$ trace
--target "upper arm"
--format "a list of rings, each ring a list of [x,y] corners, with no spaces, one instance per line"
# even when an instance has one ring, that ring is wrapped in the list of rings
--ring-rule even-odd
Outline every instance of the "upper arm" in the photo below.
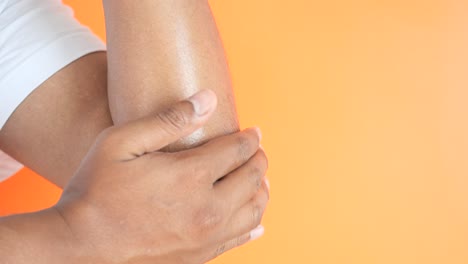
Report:
[[[107,66],[106,56],[104,52],[106,46],[89,30],[74,19],[72,10],[60,1],[52,0],[23,0],[21,1],[2,1],[0,8],[0,99],[0,148],[27,166],[35,170],[58,185],[63,186],[76,168],[94,137],[101,128],[110,125],[106,88]]]
[[[59,186],[63,187],[76,169],[97,135],[105,128],[112,125],[107,101],[106,82],[106,56],[104,52],[97,52],[80,58],[59,71],[37,88],[18,106],[0,131],[0,148],[5,152]]]

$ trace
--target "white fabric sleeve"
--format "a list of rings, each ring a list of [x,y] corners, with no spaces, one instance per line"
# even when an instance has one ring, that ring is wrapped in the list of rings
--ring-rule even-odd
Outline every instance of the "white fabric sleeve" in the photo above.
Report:
[[[74,19],[72,10],[59,0],[0,0],[0,130],[13,112],[32,91],[55,73],[70,63],[87,54],[98,51],[104,51],[106,45],[87,28]],[[22,165],[0,151],[0,182],[20,170]]]
[[[13,175],[20,170],[23,166],[18,162],[6,154],[4,152],[0,151],[0,182],[8,178],[12,175]]]
[[[72,9],[64,4],[59,0],[0,0],[0,129],[19,105],[30,93],[42,83],[65,66],[85,55],[93,52],[105,50],[105,44],[87,28],[74,19]]]

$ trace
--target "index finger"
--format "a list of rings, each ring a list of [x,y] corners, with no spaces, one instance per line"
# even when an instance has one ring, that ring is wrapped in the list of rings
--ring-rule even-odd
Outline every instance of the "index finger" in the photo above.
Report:
[[[185,166],[191,166],[192,171],[200,171],[204,172],[204,176],[209,183],[213,184],[218,180],[236,169],[245,163],[256,153],[260,145],[261,135],[260,128],[254,127],[235,133],[217,138],[210,141],[199,147],[181,152],[184,158],[182,159]]]

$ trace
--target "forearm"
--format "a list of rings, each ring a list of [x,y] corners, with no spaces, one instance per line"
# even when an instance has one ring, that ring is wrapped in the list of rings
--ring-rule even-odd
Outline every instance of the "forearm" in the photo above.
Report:
[[[62,263],[81,263],[78,257],[80,250],[74,243],[72,236],[57,211],[53,209],[50,209],[40,212],[0,218],[0,263],[13,263],[17,264],[28,263],[34,263],[38,264],[45,263],[49,264]]]
[[[209,6],[207,1],[195,1],[181,0],[165,1],[143,0],[137,2],[130,0],[104,0],[108,46],[108,90],[111,113],[115,124],[120,124],[155,112],[202,89],[211,89],[218,95],[218,109],[205,127],[196,133],[172,146],[172,149],[190,147],[211,138],[239,130],[229,74],[222,44]]]

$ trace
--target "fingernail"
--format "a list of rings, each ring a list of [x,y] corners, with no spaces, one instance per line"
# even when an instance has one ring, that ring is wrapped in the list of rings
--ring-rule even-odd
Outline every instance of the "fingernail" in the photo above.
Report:
[[[194,108],[195,113],[200,116],[204,115],[211,109],[213,105],[215,100],[214,101],[215,96],[213,91],[206,89],[200,91],[188,98],[188,99],[192,104]]]
[[[250,240],[252,241],[257,239],[261,237],[264,233],[264,227],[261,225],[258,226],[254,229],[251,231],[250,232]]]
[[[267,177],[265,177],[264,180],[266,185],[268,189],[269,191],[270,189],[270,183]]]
[[[260,142],[262,139],[262,134],[260,128],[256,127],[255,128],[255,129],[258,135]]]

